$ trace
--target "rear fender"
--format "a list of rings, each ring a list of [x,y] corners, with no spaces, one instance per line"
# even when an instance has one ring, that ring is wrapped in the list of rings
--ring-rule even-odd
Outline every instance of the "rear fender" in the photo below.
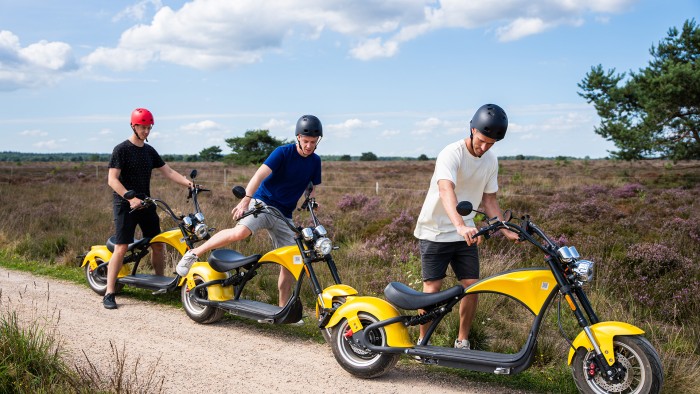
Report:
[[[111,259],[112,254],[105,245],[96,245],[91,247],[90,251],[86,254],[82,262],[81,267],[86,267],[84,266],[89,265],[91,270],[97,269],[98,264],[95,258],[100,258],[102,261],[107,262]]]
[[[109,262],[112,256],[112,252],[110,252],[106,245],[93,245],[90,250],[85,256],[82,262],[81,267],[86,267],[84,266],[89,265],[91,271],[95,270],[100,263],[96,262],[98,258],[105,262]],[[123,264],[118,274],[118,278],[130,275],[131,271],[129,264]]]
[[[343,319],[347,319],[349,325],[353,332],[358,332],[364,328],[361,323],[357,313],[364,312],[372,315],[381,321],[400,316],[399,311],[392,305],[386,301],[378,298],[365,296],[359,297],[349,296],[344,304],[339,307],[333,315],[326,326],[326,328],[330,328],[336,325]],[[394,347],[413,347],[413,343],[410,339],[407,329],[402,323],[398,322],[384,327],[387,338],[387,346]]]
[[[206,262],[195,262],[190,269],[186,276],[181,278],[178,284],[180,286],[186,283],[189,290],[196,286],[194,279],[195,275],[200,277],[205,282],[225,279],[229,276],[227,273],[223,273],[216,271]],[[231,285],[225,287],[219,284],[207,286],[208,301],[223,301],[232,300],[234,293],[233,286]]]
[[[609,321],[593,324],[590,328],[599,346],[609,365],[613,364],[615,360],[613,345],[613,340],[615,336],[625,336],[640,335],[645,334],[643,330],[637,327],[627,323],[614,321]],[[572,346],[569,351],[568,360],[568,364],[571,365],[575,351],[582,346],[591,352],[594,348],[588,337],[583,330],[575,339]]]

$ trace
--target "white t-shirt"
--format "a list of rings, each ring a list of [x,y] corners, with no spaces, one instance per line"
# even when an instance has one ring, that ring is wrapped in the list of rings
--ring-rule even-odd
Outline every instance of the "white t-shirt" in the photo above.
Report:
[[[438,155],[427,195],[418,218],[414,236],[420,239],[436,242],[455,242],[463,240],[450,220],[443,206],[439,193],[438,180],[450,180],[455,186],[455,193],[458,201],[470,201],[476,210],[479,206],[484,193],[496,193],[498,189],[498,164],[497,157],[491,151],[487,151],[481,158],[475,157],[468,150],[464,139],[462,139],[445,147]],[[474,226],[473,218],[476,214],[473,212],[464,219],[467,226]]]

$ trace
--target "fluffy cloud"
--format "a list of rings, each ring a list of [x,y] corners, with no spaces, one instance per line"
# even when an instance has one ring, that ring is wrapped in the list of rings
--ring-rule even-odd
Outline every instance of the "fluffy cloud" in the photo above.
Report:
[[[548,0],[533,2],[526,0],[486,0],[478,2],[469,2],[458,0],[398,0],[357,4],[350,0],[267,0],[263,2],[252,0],[192,0],[176,10],[166,6],[162,8],[160,0],[143,0],[120,13],[119,17],[143,18],[146,7],[153,6],[157,11],[149,24],[139,24],[123,32],[116,47],[101,47],[82,59],[87,67],[104,66],[117,70],[138,69],[153,61],[163,61],[199,69],[227,68],[258,62],[268,53],[282,50],[286,40],[317,40],[325,31],[337,33],[347,38],[350,56],[360,60],[391,57],[399,53],[400,45],[432,30],[447,28],[487,28],[499,41],[512,41],[564,25],[580,25],[590,13],[595,18],[622,11],[638,0]]]
[[[67,72],[73,71],[78,68],[71,49],[68,44],[61,42],[50,42],[44,40],[22,47],[18,36],[9,31],[0,30],[0,91],[9,91],[27,87],[50,85],[59,79]]]

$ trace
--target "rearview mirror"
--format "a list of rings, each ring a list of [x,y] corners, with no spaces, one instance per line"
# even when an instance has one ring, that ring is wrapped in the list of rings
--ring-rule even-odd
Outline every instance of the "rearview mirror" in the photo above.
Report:
[[[313,191],[314,187],[313,183],[310,181],[307,187],[305,194],[305,198],[308,198]]]
[[[126,192],[123,197],[128,200],[129,200],[135,197],[136,192],[134,190],[130,190]]]
[[[246,189],[241,186],[235,186],[232,188],[232,192],[236,198],[241,199],[245,197],[246,197]]]
[[[459,202],[456,208],[457,212],[462,216],[466,216],[470,214],[473,210],[473,206],[471,202],[467,201],[462,201],[460,202]]]
[[[195,179],[197,175],[197,173],[198,173],[196,169],[193,169],[190,174],[190,178],[193,179]]]

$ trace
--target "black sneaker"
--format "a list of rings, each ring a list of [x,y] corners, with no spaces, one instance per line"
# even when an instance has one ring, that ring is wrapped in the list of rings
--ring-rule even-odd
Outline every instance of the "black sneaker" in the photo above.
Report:
[[[115,300],[115,294],[113,293],[107,293],[103,298],[103,306],[107,309],[117,309],[117,304]]]

